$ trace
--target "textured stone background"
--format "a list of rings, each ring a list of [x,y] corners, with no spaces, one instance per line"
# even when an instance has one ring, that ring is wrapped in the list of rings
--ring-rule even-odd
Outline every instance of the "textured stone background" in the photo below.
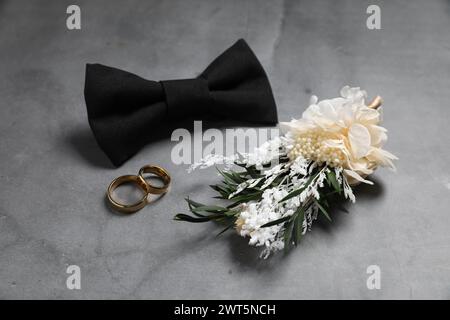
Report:
[[[287,298],[369,298],[450,298],[450,174],[449,170],[450,66],[450,1],[445,1],[205,1],[115,1],[75,1],[82,9],[82,31],[68,31],[65,25],[66,7],[74,1],[11,1],[0,1],[0,298],[74,299],[87,298]],[[355,205],[349,207],[349,214],[337,213],[332,224],[319,221],[297,249],[287,256],[280,254],[266,261],[257,260],[259,250],[247,246],[246,241],[232,233],[215,240],[216,228],[212,225],[183,224],[172,221],[173,214],[185,210],[184,197],[189,196],[206,202],[212,194],[207,186],[219,178],[210,170],[188,174],[185,166],[177,166],[168,161],[173,144],[169,139],[150,145],[119,169],[114,169],[97,146],[88,127],[83,95],[85,62],[99,62],[125,69],[154,80],[190,77],[198,73],[215,57],[240,37],[245,38],[258,56],[269,74],[278,106],[280,121],[301,115],[312,92],[320,97],[334,97],[344,84],[358,85],[368,90],[370,95],[381,94],[385,100],[385,125],[391,133],[387,149],[399,156],[398,173],[380,170],[373,176],[377,186],[359,188]],[[105,188],[115,176],[134,172],[144,163],[162,163],[173,175],[173,187],[169,195],[135,215],[123,216],[110,211],[104,203]],[[366,267],[372,264],[380,265],[382,273],[382,289],[369,291],[366,287]],[[80,265],[82,274],[81,290],[66,290],[66,267],[71,264]],[[366,28],[366,8],[371,3],[380,5],[382,30],[371,31]]]

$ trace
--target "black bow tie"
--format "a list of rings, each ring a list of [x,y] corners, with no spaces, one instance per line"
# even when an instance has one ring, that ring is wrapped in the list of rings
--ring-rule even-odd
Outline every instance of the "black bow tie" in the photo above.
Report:
[[[144,79],[134,74],[99,64],[86,64],[85,95],[89,123],[99,145],[116,167],[121,165],[155,137],[170,136],[173,124],[190,119],[214,121],[228,119],[263,125],[272,125],[277,123],[276,107],[269,82],[263,68],[245,40],[241,39],[213,61],[199,77],[192,79],[162,81],[158,82]]]

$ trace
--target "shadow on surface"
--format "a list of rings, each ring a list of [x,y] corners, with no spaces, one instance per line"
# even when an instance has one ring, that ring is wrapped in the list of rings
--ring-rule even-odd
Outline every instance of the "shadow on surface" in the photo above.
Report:
[[[356,199],[367,199],[369,200],[377,198],[382,196],[385,192],[383,183],[378,179],[374,176],[372,176],[368,179],[374,183],[374,185],[362,184],[359,185],[354,188],[354,192]]]
[[[259,258],[264,247],[255,247],[248,244],[249,239],[241,237],[232,229],[226,237],[229,243],[230,256],[235,263],[237,263],[238,267],[244,271],[251,270],[255,272],[274,272],[281,261],[289,258],[290,252],[285,253],[280,251],[276,254],[271,254],[267,259]]]
[[[98,145],[92,133],[88,128],[84,130],[77,130],[72,132],[68,134],[67,140],[68,144],[72,146],[81,157],[94,166],[103,168],[114,169],[115,167],[103,152]]]
[[[328,221],[320,212],[317,221],[313,225],[330,234],[343,227],[346,221],[346,215],[350,214],[355,210],[352,210],[353,204],[349,201],[342,198],[337,198],[330,202],[330,209],[328,211],[332,221]],[[384,187],[382,183],[378,180],[372,177],[369,179],[374,182],[374,185],[362,184],[358,185],[353,188],[356,200],[373,200],[381,196],[384,192]]]

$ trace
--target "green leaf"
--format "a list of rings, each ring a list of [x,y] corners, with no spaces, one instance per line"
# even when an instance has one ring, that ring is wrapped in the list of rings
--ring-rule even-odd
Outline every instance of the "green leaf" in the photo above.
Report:
[[[217,171],[221,174],[224,179],[224,182],[229,185],[237,185],[237,183],[233,180],[232,175],[223,171],[216,167]]]
[[[326,180],[328,187],[332,188],[330,187],[332,187],[331,180],[330,179],[326,179]]]
[[[240,173],[232,171],[231,170],[229,174],[233,177],[233,180],[239,184],[245,182],[247,179],[242,178],[240,174]]]
[[[262,191],[259,191],[251,194],[239,195],[233,197],[229,200],[234,200],[234,202],[226,207],[228,208],[232,208],[239,204],[253,200],[257,200],[261,199]]]
[[[222,171],[222,175],[228,179],[228,180],[232,182],[232,184],[238,184],[242,182],[242,179],[240,177],[236,178],[236,176],[234,176],[232,172],[230,172]]]
[[[294,245],[297,246],[299,240],[298,231],[299,226],[298,225],[298,220],[296,216],[296,219],[294,220],[293,229],[293,233],[292,231],[293,235],[292,236]]]
[[[235,202],[243,200],[244,201],[256,200],[260,198],[262,194],[262,191],[259,191],[255,192],[247,194],[240,194],[233,197],[229,200],[234,200]]]
[[[291,192],[278,202],[280,203],[292,198],[302,193],[309,185],[314,179],[317,175],[317,173],[310,177],[302,188],[295,190]]]
[[[284,237],[284,244],[285,250],[286,252],[289,248],[291,243],[292,233],[294,225],[294,220],[290,220],[285,230]]]
[[[200,214],[194,211],[195,208],[202,206],[204,206],[203,204],[199,203],[189,199],[190,198],[185,198],[188,204],[189,210],[194,213],[195,216],[200,217],[205,217],[205,215]]]
[[[335,190],[339,193],[341,193],[341,188],[336,178],[335,173],[334,171],[329,170],[326,172],[327,178],[327,179],[332,185]]]
[[[191,211],[195,216],[200,217],[207,217],[207,215],[201,214],[197,212],[191,210]]]
[[[218,186],[219,185],[210,185],[210,187],[214,190],[219,192],[220,190]]]
[[[242,171],[238,172],[234,172],[239,175],[242,179],[247,180],[250,178],[251,178],[248,174],[248,172],[246,171]]]
[[[261,226],[261,228],[264,228],[276,225],[287,221],[291,219],[293,217],[291,216],[286,216],[279,219],[271,221]]]
[[[235,225],[235,221],[234,221],[231,223],[216,235],[217,238],[219,236],[231,228]]]
[[[185,221],[195,223],[206,222],[210,221],[215,218],[210,216],[206,217],[195,217],[180,213],[176,215],[175,214],[174,220],[179,221]]]
[[[211,188],[216,191],[219,192],[222,197],[222,198],[227,199],[228,199],[228,197],[230,193],[224,189],[224,188],[219,185],[210,185]]]
[[[190,211],[192,208],[201,207],[199,206],[204,206],[204,204],[199,203],[189,199],[190,198],[185,198],[186,202],[187,201]]]
[[[222,213],[228,211],[228,209],[223,207],[212,205],[208,206],[202,206],[194,208],[190,211],[197,213],[202,212],[219,213]]]
[[[256,166],[251,166],[249,167],[244,167],[246,170],[248,174],[249,175],[253,178],[258,178],[262,176],[259,171],[254,167]]]
[[[291,192],[278,202],[280,203],[292,198],[299,195],[300,194],[308,187],[306,186],[304,187],[303,187],[299,189],[295,190]]]
[[[240,213],[240,211],[238,210],[231,210],[224,212],[225,215],[229,217],[233,217]]]
[[[299,207],[296,212],[296,215],[294,223],[293,232],[294,243],[296,246],[299,242],[302,235],[302,229],[304,217],[304,211],[303,207]]]
[[[331,223],[332,220],[328,213],[320,203],[315,199],[314,200],[320,210]]]

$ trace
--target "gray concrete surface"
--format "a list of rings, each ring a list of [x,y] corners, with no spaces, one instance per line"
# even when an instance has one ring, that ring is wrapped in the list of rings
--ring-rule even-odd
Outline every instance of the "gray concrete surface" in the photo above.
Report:
[[[450,1],[186,1],[65,1],[0,1],[0,2],[0,298],[74,299],[147,298],[214,298],[247,299],[251,298],[330,299],[450,298],[450,173],[449,168],[450,104]],[[247,246],[245,239],[231,233],[216,240],[214,226],[172,222],[173,215],[186,209],[183,198],[189,196],[206,202],[213,194],[206,186],[218,180],[212,169],[188,175],[185,166],[176,166],[168,160],[173,143],[169,139],[150,145],[119,169],[113,169],[97,146],[88,127],[83,96],[85,62],[99,62],[125,69],[154,80],[190,77],[199,72],[216,56],[240,37],[244,37],[260,58],[269,75],[282,121],[300,115],[312,94],[332,98],[344,84],[358,85],[385,98],[385,124],[391,136],[386,148],[400,157],[397,174],[381,169],[374,176],[377,186],[359,188],[355,205],[349,206],[349,213],[337,214],[332,224],[317,223],[297,250],[286,256],[280,254],[266,261],[257,260],[259,250]],[[145,163],[163,164],[173,175],[173,186],[170,194],[137,214],[124,216],[110,212],[104,201],[105,188],[115,176],[134,172]],[[82,9],[82,30],[68,31],[65,24],[67,5],[77,3]],[[381,30],[367,30],[366,25],[366,7],[373,3],[381,6]],[[81,290],[67,290],[66,285],[66,267],[73,264],[81,267]],[[382,273],[381,290],[368,290],[366,268],[373,264],[379,265]]]

